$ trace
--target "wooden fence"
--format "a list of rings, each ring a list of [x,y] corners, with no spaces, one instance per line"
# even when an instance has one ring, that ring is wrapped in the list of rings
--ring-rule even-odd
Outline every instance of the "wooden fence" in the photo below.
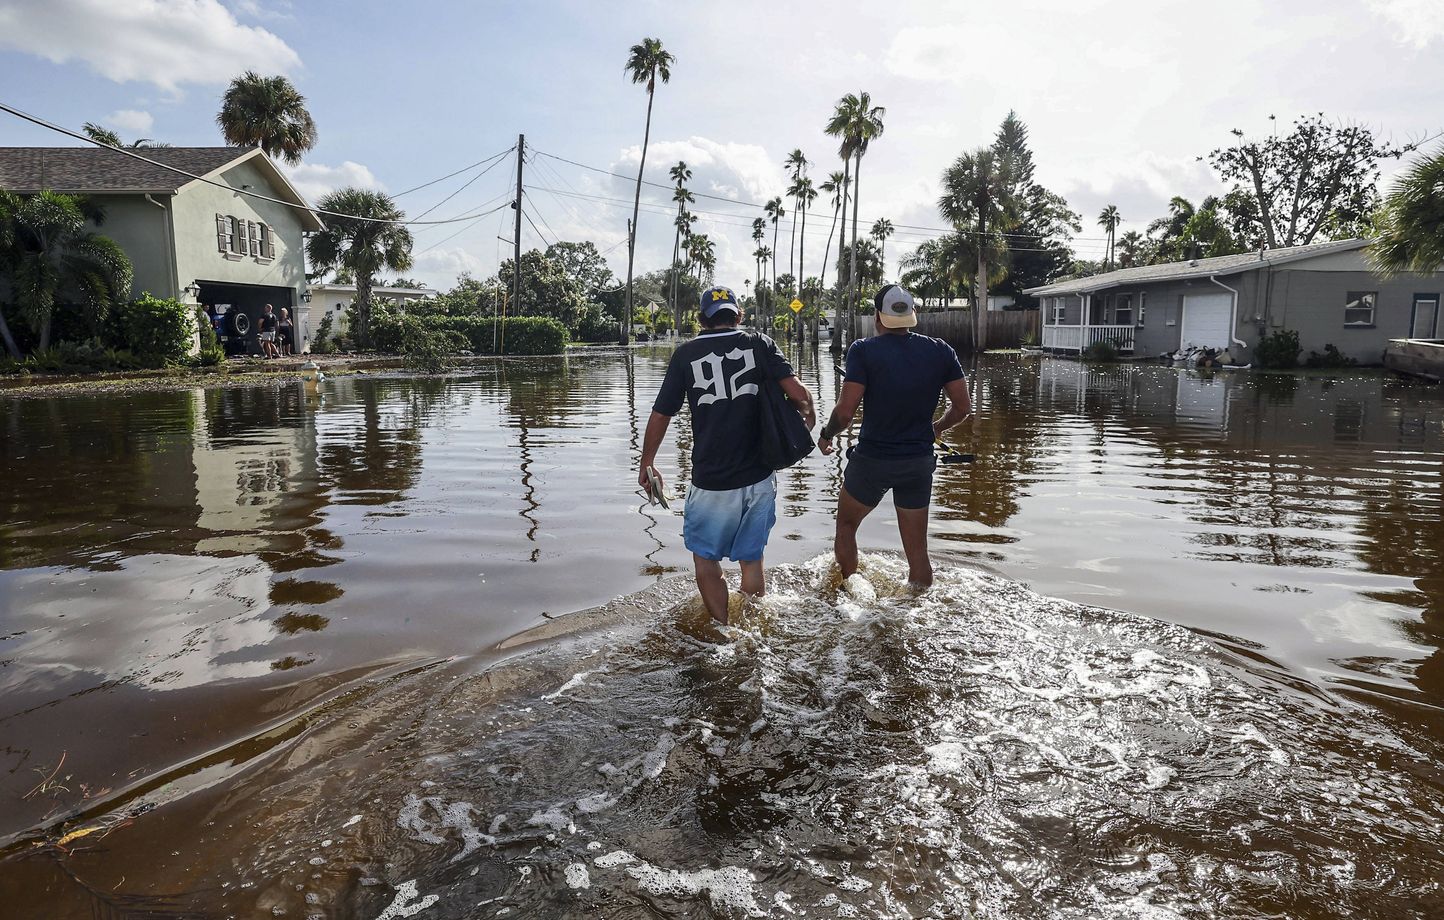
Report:
[[[1030,335],[1032,344],[1038,344],[1040,329],[1040,310],[990,311],[985,313],[988,328],[986,342],[988,349],[1017,348],[1024,344],[1024,339]],[[944,340],[960,351],[972,351],[972,312],[967,310],[952,310],[931,312],[919,311],[919,321],[915,331]],[[866,337],[875,334],[873,315],[856,316],[855,333],[857,337]]]

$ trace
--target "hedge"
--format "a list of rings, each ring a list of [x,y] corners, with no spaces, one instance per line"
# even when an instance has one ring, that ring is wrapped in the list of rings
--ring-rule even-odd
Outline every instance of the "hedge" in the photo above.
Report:
[[[408,342],[418,341],[418,334],[442,334],[451,351],[469,350],[477,354],[496,354],[493,344],[494,328],[491,318],[440,316],[389,315],[373,319],[371,332],[373,345],[377,350],[386,353],[400,354],[408,351]],[[560,322],[549,317],[511,317],[496,325],[495,334],[499,340],[504,338],[504,353],[508,355],[546,355],[563,353],[568,341],[567,330]]]
[[[174,300],[164,299],[145,293],[136,299],[117,306],[111,318],[112,336],[117,346],[134,354],[136,358],[148,365],[155,366],[182,361],[188,356],[196,329],[194,308]]]

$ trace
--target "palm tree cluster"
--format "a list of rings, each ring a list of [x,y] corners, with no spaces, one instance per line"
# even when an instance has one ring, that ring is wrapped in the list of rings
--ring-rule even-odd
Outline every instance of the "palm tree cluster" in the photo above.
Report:
[[[262,77],[251,70],[232,81],[225,93],[217,120],[227,143],[236,146],[259,146],[269,157],[282,159],[293,165],[300,162],[304,153],[313,148],[317,141],[317,127],[305,104],[305,99],[285,76]]]
[[[1376,236],[1368,250],[1371,261],[1386,274],[1408,272],[1431,273],[1444,263],[1444,147],[1431,155],[1420,157],[1400,176],[1384,202],[1376,221]]]
[[[848,258],[849,274],[845,296],[837,306],[835,331],[831,347],[834,352],[840,351],[852,338],[852,317],[856,314],[859,282],[857,267],[858,243],[858,204],[861,162],[871,143],[883,134],[886,109],[873,104],[869,92],[847,94],[836,103],[832,115],[824,129],[827,134],[839,139],[838,152],[844,163],[844,172],[841,210],[844,216],[844,233],[845,237],[847,200],[850,192],[853,206],[852,221],[852,241]]]
[[[639,43],[631,47],[624,71],[634,84],[645,84],[648,97],[644,135],[634,199],[634,210],[628,233],[628,262],[624,317],[621,324],[620,344],[627,345],[630,339],[630,325],[633,308],[633,279],[637,225],[639,214],[641,189],[649,143],[651,118],[657,80],[666,83],[670,81],[671,67],[676,57],[665,50],[657,38],[645,38]]]
[[[351,335],[362,348],[370,343],[371,297],[375,279],[379,272],[402,272],[412,268],[412,235],[402,223],[406,216],[384,192],[352,187],[339,190],[324,197],[318,206],[323,210],[337,213],[323,215],[324,230],[311,236],[306,243],[307,259],[313,271],[324,274],[334,270],[342,270],[354,278],[357,290],[350,318]]]

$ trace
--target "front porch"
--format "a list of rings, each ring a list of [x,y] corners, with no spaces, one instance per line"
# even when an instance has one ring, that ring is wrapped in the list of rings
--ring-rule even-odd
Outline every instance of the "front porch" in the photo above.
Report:
[[[1111,342],[1120,354],[1132,354],[1135,347],[1137,325],[1142,321],[1142,293],[1137,295],[1138,305],[1135,313],[1135,295],[1131,293],[1092,294],[1044,297],[1041,347],[1049,351],[1080,354],[1098,342]]]

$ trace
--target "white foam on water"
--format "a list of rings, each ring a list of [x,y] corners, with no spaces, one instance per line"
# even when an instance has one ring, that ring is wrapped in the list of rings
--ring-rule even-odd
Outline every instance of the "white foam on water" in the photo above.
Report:
[[[351,827],[363,820],[363,816],[359,814],[351,816],[346,822],[341,825],[342,829]]]
[[[705,894],[712,909],[729,913],[740,912],[749,917],[766,917],[766,912],[758,905],[754,890],[755,880],[751,872],[741,867],[729,866],[718,869],[702,869],[690,872],[680,870],[660,868],[642,860],[638,865],[631,865],[625,870],[649,894],[682,900],[698,897]]]
[[[615,806],[618,800],[614,797],[605,793],[596,793],[576,800],[576,809],[583,814],[595,814],[609,809]]]
[[[564,871],[565,882],[571,889],[587,889],[591,887],[590,877],[586,865],[579,862],[568,863]]]
[[[595,858],[593,862],[597,866],[603,868],[612,868],[638,861],[636,856],[624,850],[615,850]]]
[[[562,810],[562,806],[558,805],[543,811],[534,812],[526,821],[529,826],[547,827],[558,832],[564,831],[573,834],[577,831],[575,825],[569,816]]]
[[[549,700],[558,698],[574,688],[582,685],[588,676],[598,673],[601,669],[592,670],[579,672],[575,674],[558,689],[548,694],[544,694],[541,698],[545,700]]]
[[[420,797],[412,793],[407,795],[397,821],[399,827],[412,831],[413,838],[429,844],[438,845],[445,843],[447,839],[442,832],[448,830],[456,830],[462,838],[463,847],[460,853],[453,857],[452,862],[461,860],[484,845],[496,844],[495,836],[480,831],[471,819],[474,809],[471,803],[462,801],[447,803],[438,796]],[[428,809],[440,820],[429,820],[424,813]]]
[[[429,908],[438,902],[440,896],[433,894],[428,895],[418,901],[419,890],[416,880],[410,880],[398,884],[394,901],[374,920],[400,920],[412,917]]]

